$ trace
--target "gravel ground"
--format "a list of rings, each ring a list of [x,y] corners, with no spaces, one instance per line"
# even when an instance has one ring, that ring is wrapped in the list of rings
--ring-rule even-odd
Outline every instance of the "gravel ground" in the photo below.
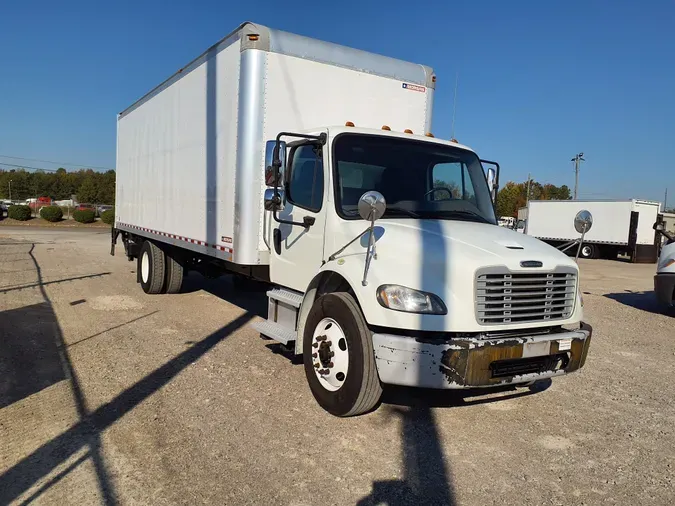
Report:
[[[280,504],[303,505],[326,504],[672,504],[675,493],[675,406],[672,379],[675,375],[675,318],[657,307],[651,291],[654,266],[595,260],[581,263],[586,319],[595,329],[585,369],[534,388],[479,395],[387,389],[382,407],[366,416],[338,420],[319,409],[308,389],[302,366],[282,354],[270,341],[261,340],[248,324],[267,310],[263,292],[236,296],[229,278],[209,281],[190,275],[185,294],[147,297],[135,283],[135,265],[121,256],[109,257],[109,233],[97,229],[43,230],[13,227],[0,230],[0,504]]]

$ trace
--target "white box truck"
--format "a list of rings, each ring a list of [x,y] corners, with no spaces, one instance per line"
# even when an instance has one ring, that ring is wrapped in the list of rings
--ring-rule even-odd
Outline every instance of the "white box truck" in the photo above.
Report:
[[[574,216],[581,210],[588,210],[593,215],[593,227],[586,235],[580,251],[581,258],[595,258],[616,259],[618,254],[627,254],[634,263],[654,263],[658,257],[659,249],[659,236],[653,229],[659,215],[661,206],[659,202],[632,199],[623,201],[555,200],[529,201],[526,211],[524,223],[521,217],[520,209],[518,228],[528,234],[556,247],[579,237],[573,225]]]
[[[208,273],[235,273],[269,283],[268,318],[255,324],[263,335],[276,340],[303,358],[307,380],[314,397],[323,408],[338,416],[357,415],[377,406],[383,383],[442,389],[467,388],[526,383],[575,371],[584,365],[591,338],[591,327],[583,323],[577,266],[569,257],[533,238],[497,226],[493,202],[499,179],[499,165],[487,170],[474,151],[458,143],[434,138],[430,131],[435,75],[427,67],[246,23],[118,115],[116,214],[112,245],[121,237],[128,260],[137,260],[137,279],[146,294],[178,293],[187,269]]]

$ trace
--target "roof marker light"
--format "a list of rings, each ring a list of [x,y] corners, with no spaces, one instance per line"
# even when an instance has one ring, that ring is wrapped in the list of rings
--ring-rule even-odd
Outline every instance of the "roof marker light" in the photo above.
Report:
[[[385,125],[384,125],[380,128],[383,130],[387,131],[391,131],[391,128],[389,126]]]
[[[253,41],[258,41],[259,39],[259,34],[250,34],[248,35],[247,36],[248,40]]]
[[[409,134],[413,134],[413,131],[410,129],[405,129],[404,132],[405,133]]]
[[[425,135],[428,137],[434,138],[435,136],[434,137],[433,133],[429,132],[428,131]]]
[[[353,127],[355,126],[353,122],[349,121],[348,120],[345,124],[346,127]]]

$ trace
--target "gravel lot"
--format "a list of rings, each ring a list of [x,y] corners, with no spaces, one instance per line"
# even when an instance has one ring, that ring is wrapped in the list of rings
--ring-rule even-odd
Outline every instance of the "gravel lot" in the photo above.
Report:
[[[541,386],[484,395],[469,395],[389,389],[379,410],[359,418],[337,419],[323,412],[312,399],[302,369],[247,325],[267,309],[263,292],[236,296],[229,278],[207,281],[193,274],[187,281],[188,294],[147,297],[135,283],[135,265],[121,256],[109,257],[109,232],[95,229],[28,229],[9,227],[0,230],[0,504],[308,504],[672,504],[675,493],[675,390],[675,317],[656,307],[651,290],[655,266],[596,260],[581,263],[586,319],[595,329],[585,369]]]

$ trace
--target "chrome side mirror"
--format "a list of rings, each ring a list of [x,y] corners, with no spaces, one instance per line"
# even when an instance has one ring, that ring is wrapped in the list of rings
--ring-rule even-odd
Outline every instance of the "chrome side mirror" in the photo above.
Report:
[[[286,165],[286,143],[282,141],[279,142],[279,159],[281,163],[279,170],[275,173],[273,165],[274,158],[274,154],[277,144],[275,140],[266,141],[265,158],[265,184],[270,187],[278,186],[281,184],[283,172]]]
[[[662,222],[655,222],[653,226],[653,230],[658,231],[656,232],[661,232],[665,231],[665,224]]]
[[[358,203],[358,211],[361,218],[367,221],[373,222],[381,218],[386,209],[386,201],[383,195],[376,191],[368,191],[361,196]]]
[[[284,195],[284,190],[279,188],[275,192],[274,188],[267,188],[264,193],[264,209],[267,211],[280,211],[283,209]]]
[[[592,214],[586,210],[582,210],[577,213],[574,219],[574,225],[575,229],[578,233],[583,234],[587,233],[591,229],[593,222]]]
[[[493,201],[494,201],[496,196],[495,193],[496,171],[494,168],[489,168],[487,171],[486,178],[488,186],[489,191]]]

